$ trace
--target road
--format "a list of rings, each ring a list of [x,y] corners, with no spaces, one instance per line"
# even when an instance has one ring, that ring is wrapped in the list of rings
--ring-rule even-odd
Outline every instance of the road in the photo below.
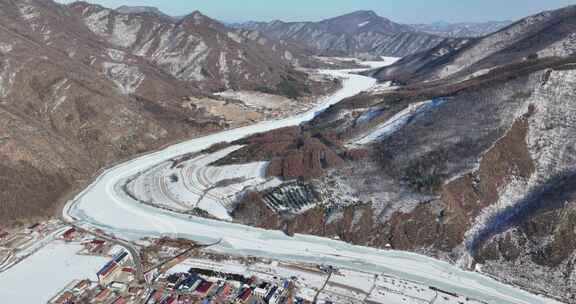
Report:
[[[68,225],[74,227],[78,231],[88,234],[96,238],[102,239],[114,245],[120,246],[130,253],[134,264],[135,273],[135,277],[139,283],[144,281],[144,274],[143,265],[141,260],[140,251],[136,248],[139,247],[130,242],[116,238],[117,237],[110,236],[99,230],[94,230],[86,229],[80,226],[75,223],[64,217],[60,218]]]
[[[152,271],[155,269],[161,269],[164,265],[168,264],[173,261],[179,259],[183,260],[187,258],[192,252],[199,249],[203,249],[219,245],[221,241],[220,239],[220,241],[210,244],[197,244],[193,246],[181,253],[170,259],[166,261],[164,261],[152,267],[148,270],[146,272]]]
[[[314,298],[313,303],[317,303],[318,298],[323,290],[325,289],[329,282],[332,276],[333,272],[331,271],[330,271],[323,285],[317,292]]]

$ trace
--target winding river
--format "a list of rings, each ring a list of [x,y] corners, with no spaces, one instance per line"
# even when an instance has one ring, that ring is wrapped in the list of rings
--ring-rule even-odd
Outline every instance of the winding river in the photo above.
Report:
[[[164,161],[186,153],[200,151],[216,143],[233,141],[255,133],[296,125],[311,119],[331,105],[373,87],[377,83],[374,79],[341,71],[324,71],[334,76],[343,78],[343,88],[331,96],[321,100],[316,107],[307,112],[290,118],[258,123],[250,126],[229,130],[177,144],[160,151],[139,157],[106,170],[90,185],[65,206],[63,216],[76,224],[92,230],[99,229],[120,239],[134,241],[144,237],[163,236],[183,237],[201,242],[212,242],[221,239],[222,243],[211,250],[233,255],[249,255],[287,261],[321,263],[373,272],[382,272],[402,278],[417,281],[494,304],[519,303],[530,304],[559,303],[498,282],[478,273],[464,271],[453,265],[424,256],[406,252],[381,250],[351,245],[340,241],[304,235],[289,237],[278,231],[269,231],[228,222],[211,220],[174,213],[136,202],[121,191],[121,185],[132,176]]]

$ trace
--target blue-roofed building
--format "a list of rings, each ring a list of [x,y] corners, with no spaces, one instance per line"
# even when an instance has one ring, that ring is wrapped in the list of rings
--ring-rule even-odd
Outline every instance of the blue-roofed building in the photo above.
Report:
[[[118,262],[116,263],[120,263],[128,256],[128,252],[124,251],[122,251],[122,252],[118,254],[114,257],[114,261]]]
[[[265,302],[268,303],[269,303],[271,299],[274,295],[278,289],[278,287],[277,286],[273,286],[268,293],[265,298]]]
[[[192,289],[192,287],[196,287],[196,282],[200,280],[200,279],[198,276],[194,275],[190,275],[183,281],[179,284],[178,289]]]
[[[100,285],[105,286],[111,283],[116,279],[118,275],[122,273],[122,267],[127,264],[128,264],[130,260],[128,252],[123,251],[118,254],[114,256],[112,260],[107,263],[99,270],[97,274]]]

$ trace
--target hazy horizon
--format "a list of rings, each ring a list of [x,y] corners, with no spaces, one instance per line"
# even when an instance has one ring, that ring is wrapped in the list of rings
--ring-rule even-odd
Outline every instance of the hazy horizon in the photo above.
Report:
[[[446,22],[454,23],[463,22],[476,22],[516,20],[541,11],[559,8],[576,3],[568,0],[509,0],[505,1],[489,0],[471,0],[467,1],[449,0],[439,0],[433,3],[427,0],[382,1],[374,0],[360,0],[356,1],[334,0],[319,0],[313,1],[295,0],[283,2],[277,2],[272,5],[267,1],[260,0],[240,1],[222,0],[218,1],[152,0],[92,0],[87,2],[96,3],[111,8],[116,8],[123,5],[134,6],[150,6],[157,7],[165,13],[174,16],[186,15],[193,11],[198,10],[211,17],[226,22],[263,21],[281,20],[288,21],[316,21],[340,15],[359,10],[372,10],[382,16],[401,23],[423,23]],[[74,0],[57,0],[63,3],[70,3]]]

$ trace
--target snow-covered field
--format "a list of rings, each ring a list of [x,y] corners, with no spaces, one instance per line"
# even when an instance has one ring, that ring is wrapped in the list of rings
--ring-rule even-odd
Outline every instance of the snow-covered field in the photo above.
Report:
[[[60,224],[55,224],[52,231],[46,235],[34,233],[32,233],[22,238],[27,240],[19,246],[4,259],[0,260],[0,274],[9,269],[23,260],[40,250],[54,240],[70,227],[64,227]]]
[[[77,279],[87,279],[96,280],[96,272],[109,260],[105,258],[89,256],[82,256],[75,254],[83,247],[79,245],[65,244],[63,241],[53,241],[32,255],[24,261],[17,264],[0,275],[0,303],[45,303],[54,296],[68,284]]]
[[[279,109],[295,102],[294,100],[281,96],[269,94],[253,91],[235,91],[229,90],[213,94],[221,97],[239,100],[248,106],[258,108]]]
[[[322,263],[372,272],[384,273],[411,280],[487,301],[489,303],[507,304],[517,303],[532,304],[551,303],[555,302],[497,282],[477,273],[467,272],[447,263],[412,253],[380,250],[352,245],[338,241],[310,236],[300,235],[289,237],[281,232],[264,230],[232,223],[204,219],[170,212],[136,202],[122,192],[120,188],[121,183],[132,176],[167,160],[183,154],[202,150],[216,143],[233,141],[254,133],[294,125],[311,119],[319,112],[345,98],[371,88],[377,82],[373,79],[358,75],[350,75],[335,70],[326,73],[347,78],[343,84],[343,88],[332,96],[325,99],[311,111],[286,119],[264,122],[246,127],[230,130],[184,142],[116,166],[106,171],[65,207],[64,216],[80,224],[92,229],[98,228],[123,239],[136,240],[146,237],[164,235],[187,238],[202,242],[222,241],[214,250],[231,255],[249,255],[287,261]]]
[[[154,205],[167,207],[171,210],[185,211],[194,208],[199,208],[206,211],[214,217],[224,220],[232,220],[229,214],[232,210],[233,204],[245,189],[266,183],[265,172],[268,162],[257,162],[239,165],[217,166],[209,166],[214,162],[241,148],[241,146],[232,146],[210,154],[202,154],[182,162],[177,166],[173,166],[171,161],[167,161],[144,172],[128,184],[129,191],[141,201],[153,203]]]

